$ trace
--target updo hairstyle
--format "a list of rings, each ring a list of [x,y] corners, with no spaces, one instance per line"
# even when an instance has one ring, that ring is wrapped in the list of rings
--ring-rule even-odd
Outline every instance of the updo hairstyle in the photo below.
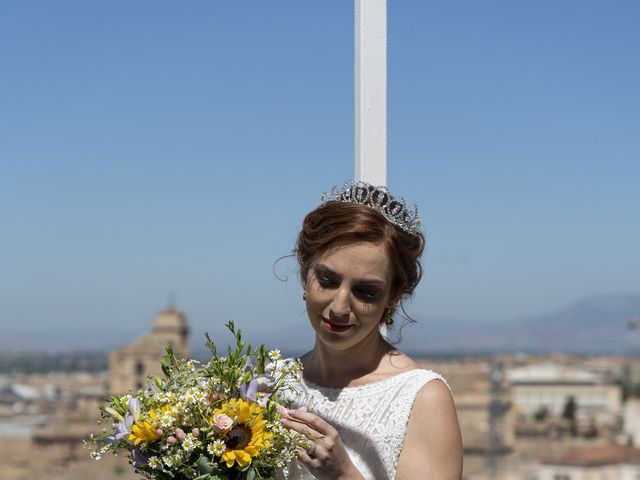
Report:
[[[332,248],[362,242],[366,242],[377,245],[383,245],[390,261],[392,270],[392,282],[390,290],[390,301],[392,306],[411,295],[422,277],[422,269],[419,259],[424,250],[425,240],[422,233],[410,234],[389,222],[381,213],[365,205],[336,201],[330,201],[321,205],[306,216],[296,242],[295,254],[299,263],[301,283],[306,286],[308,274],[311,267],[326,251]]]

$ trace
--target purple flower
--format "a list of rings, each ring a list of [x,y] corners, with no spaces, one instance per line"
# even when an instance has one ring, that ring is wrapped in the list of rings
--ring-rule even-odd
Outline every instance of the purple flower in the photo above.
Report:
[[[247,384],[240,385],[239,389],[241,397],[255,402],[257,393],[259,392],[264,394],[261,398],[260,404],[264,406],[270,397],[275,380],[270,375],[262,375],[258,375]]]
[[[140,415],[140,410],[141,406],[140,402],[137,398],[133,397],[128,401],[127,405],[129,412],[126,413],[124,419],[116,424],[116,428],[113,435],[106,437],[106,441],[112,443],[123,439],[131,433],[131,428],[134,422],[137,421]]]
[[[245,372],[253,371],[255,367],[255,363],[254,359],[250,356],[247,356],[245,359],[245,363],[244,368]]]
[[[134,421],[137,422],[139,418],[140,414],[141,405],[139,400],[135,397],[131,397],[133,398],[130,398],[127,404],[128,409],[133,418]]]
[[[258,384],[258,391],[265,393],[271,393],[273,387],[275,383],[275,379],[271,375],[263,374],[258,376],[254,379]]]
[[[263,408],[266,408],[271,395],[267,393],[260,397],[257,402],[258,405]]]
[[[124,420],[116,424],[116,429],[113,435],[106,437],[106,440],[111,443],[118,441],[128,436],[131,432],[131,427],[134,421],[133,417],[130,413],[126,413]]]
[[[257,392],[257,383],[255,380],[251,380],[248,384],[242,384],[239,388],[240,395],[244,398],[255,402],[255,396]]]
[[[136,468],[140,468],[145,467],[147,463],[149,458],[147,454],[145,454],[142,450],[137,447],[133,447],[131,451],[132,457],[132,465]]]

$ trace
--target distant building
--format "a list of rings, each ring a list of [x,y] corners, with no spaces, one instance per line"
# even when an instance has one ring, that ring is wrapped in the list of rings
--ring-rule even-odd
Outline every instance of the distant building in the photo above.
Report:
[[[569,450],[554,457],[543,459],[538,468],[537,480],[635,480],[640,478],[640,449],[614,445],[586,447]]]
[[[454,389],[456,408],[463,438],[464,449],[466,453],[488,454],[491,449],[493,454],[498,455],[503,454],[512,450],[515,442],[513,419],[510,409],[509,391],[505,391],[497,395],[492,395],[489,379],[475,380],[469,375],[470,384],[474,387],[458,391]],[[494,415],[492,419],[492,408],[499,411],[501,415]]]
[[[171,307],[157,314],[154,322],[152,332],[143,336],[124,348],[112,351],[109,356],[109,390],[111,394],[121,394],[140,389],[146,385],[146,376],[161,374],[161,367],[160,360],[165,351],[168,344],[172,346],[177,357],[186,357],[190,354],[189,343],[189,328],[186,318],[182,312]]]
[[[483,360],[439,363],[421,360],[420,365],[424,368],[434,369],[443,375],[452,389],[463,442],[465,479],[474,480],[485,480],[489,478],[512,479],[507,473],[510,468],[510,455],[515,445],[514,427],[513,417],[510,410],[510,399],[508,389],[500,388],[498,392],[492,389],[492,371],[491,364]]]
[[[629,398],[625,403],[623,412],[623,421],[624,431],[633,446],[640,447],[640,399],[634,398]]]
[[[541,363],[510,369],[507,373],[507,377],[511,386],[511,399],[519,414],[531,418],[541,409],[545,409],[550,416],[561,417],[568,403],[572,398],[574,403],[576,420],[593,422],[597,425],[613,425],[622,415],[622,392],[620,386],[613,383],[604,376],[582,369],[554,363]]]

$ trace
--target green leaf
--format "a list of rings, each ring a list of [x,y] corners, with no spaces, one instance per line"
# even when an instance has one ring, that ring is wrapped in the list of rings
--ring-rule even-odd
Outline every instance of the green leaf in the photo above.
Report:
[[[255,480],[256,478],[256,472],[254,468],[250,468],[247,472],[246,480]]]
[[[203,455],[201,455],[198,460],[197,463],[197,467],[199,472],[202,473],[209,475],[208,474],[214,471],[207,458]]]
[[[163,372],[167,377],[171,377],[171,373],[173,368],[177,362],[177,358],[176,358],[171,344],[167,344],[166,348],[166,352],[163,356],[161,360],[161,367]]]
[[[216,357],[217,355],[217,350],[215,344],[209,335],[208,332],[205,332],[205,336],[206,340],[205,343],[206,347],[211,351],[212,357]]]
[[[258,357],[258,370],[261,374],[265,372],[266,355],[266,351],[265,347],[262,343],[259,348]]]
[[[226,328],[235,336],[235,328],[233,320],[231,320],[225,324]]]
[[[170,377],[171,375],[171,368],[169,362],[163,357],[161,361],[161,368],[163,373],[166,377]]]
[[[158,376],[157,375],[152,377],[152,380],[156,387],[158,387],[158,389],[163,390],[165,386],[165,382]]]

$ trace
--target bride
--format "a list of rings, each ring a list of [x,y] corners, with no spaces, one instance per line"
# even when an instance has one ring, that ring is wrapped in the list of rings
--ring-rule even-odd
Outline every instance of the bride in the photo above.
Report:
[[[423,369],[412,359],[389,344],[380,330],[391,326],[396,312],[413,292],[421,277],[420,257],[424,248],[424,239],[417,211],[389,194],[385,187],[375,187],[364,182],[348,183],[341,189],[334,189],[319,207],[306,216],[295,248],[309,321],[315,332],[315,343],[311,351],[302,356],[303,370],[302,385],[291,396],[295,407],[284,422],[285,427],[301,432],[309,432],[317,439],[288,470],[288,479],[460,480],[462,474],[462,442],[450,388],[439,374]]]

